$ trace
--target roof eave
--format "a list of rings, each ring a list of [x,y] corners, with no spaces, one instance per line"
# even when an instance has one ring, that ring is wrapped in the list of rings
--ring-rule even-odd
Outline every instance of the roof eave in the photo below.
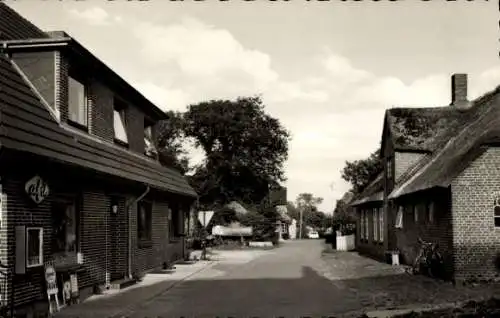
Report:
[[[60,48],[68,46],[71,42],[71,38],[39,38],[35,39],[31,39],[9,40],[5,40],[0,42],[2,45],[4,51],[9,52],[20,52],[28,50],[37,49],[53,49]]]
[[[93,54],[77,41],[73,38],[69,37],[59,37],[55,38],[30,39],[12,40],[0,41],[3,46],[3,50],[10,52],[21,52],[36,49],[36,50],[57,49],[68,48],[76,53],[82,58],[87,60],[101,68],[107,73],[109,74],[109,77],[116,80],[118,85],[131,92],[140,102],[137,106],[143,108],[147,114],[148,114],[158,121],[168,119],[168,117],[164,111],[154,104],[126,81],[102,61]]]

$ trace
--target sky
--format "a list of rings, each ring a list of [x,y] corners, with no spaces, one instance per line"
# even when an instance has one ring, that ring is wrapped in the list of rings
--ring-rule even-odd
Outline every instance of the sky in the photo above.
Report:
[[[294,201],[299,193],[306,192],[325,199],[319,209],[331,213],[335,203],[351,186],[340,177],[346,160],[364,159],[379,147],[385,109],[392,107],[428,107],[449,105],[451,96],[450,76],[454,73],[467,73],[469,77],[469,98],[473,99],[500,85],[498,14],[497,1],[485,0],[452,2],[405,0],[395,2],[355,1],[308,1],[304,0],[276,1],[265,0],[249,1],[237,0],[173,1],[161,0],[137,1],[75,0],[71,1],[7,0],[7,4],[44,30],[64,30],[162,109],[184,111],[188,105],[212,99],[235,99],[239,96],[262,95],[267,112],[278,119],[292,134],[286,168],[288,200]],[[203,152],[192,149],[193,164],[203,159]]]

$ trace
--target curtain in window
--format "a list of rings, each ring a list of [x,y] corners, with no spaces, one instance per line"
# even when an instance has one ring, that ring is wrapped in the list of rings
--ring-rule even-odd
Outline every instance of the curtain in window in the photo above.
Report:
[[[68,86],[68,116],[71,121],[87,126],[87,106],[85,90],[85,86],[81,83],[73,78],[69,77]]]
[[[395,227],[398,228],[402,228],[403,226],[403,207],[401,206],[399,206],[397,214],[396,219]]]
[[[115,138],[126,143],[128,143],[128,139],[125,126],[125,118],[124,111],[116,110],[115,108],[114,113],[114,132]]]
[[[374,208],[373,211],[373,217],[372,215],[373,221],[373,240],[376,241],[378,240],[378,231],[379,227],[378,222],[378,209]]]

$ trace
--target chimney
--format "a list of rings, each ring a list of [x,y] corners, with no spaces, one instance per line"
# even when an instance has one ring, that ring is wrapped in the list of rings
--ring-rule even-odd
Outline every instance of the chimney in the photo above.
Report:
[[[467,85],[467,74],[453,74],[451,78],[451,82],[452,98],[451,106],[455,107],[458,109],[468,109],[471,104],[469,100],[468,102],[467,96],[468,92]]]

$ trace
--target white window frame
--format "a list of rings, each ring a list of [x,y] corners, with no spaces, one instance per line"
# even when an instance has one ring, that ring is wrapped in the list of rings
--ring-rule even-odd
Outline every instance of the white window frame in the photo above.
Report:
[[[366,210],[365,213],[365,225],[366,237],[365,237],[368,242],[369,238],[369,210]]]
[[[374,242],[378,241],[379,237],[378,236],[378,231],[379,227],[378,220],[378,208],[373,208],[372,219],[373,217],[373,240]]]
[[[379,242],[383,242],[384,240],[384,212],[383,208],[379,208]]]
[[[44,246],[43,237],[43,227],[26,227],[26,266],[27,268],[31,268],[43,266],[43,244]],[[39,250],[39,262],[35,264],[29,264],[29,232],[32,231],[39,231],[39,243],[40,241]]]
[[[500,226],[497,226],[496,224],[496,220],[499,219],[500,219],[500,195],[497,195],[497,196],[494,201],[493,217],[494,225],[495,228],[500,228]]]
[[[88,95],[87,86],[82,82],[73,77],[68,76],[68,118],[70,121],[88,128]],[[83,105],[78,105],[78,109],[77,114],[78,118],[75,120],[71,118],[71,112],[70,110],[72,106],[70,100],[71,102],[70,89],[72,81],[79,85],[83,86]],[[82,116],[80,119],[80,114]],[[80,108],[83,107],[83,110]]]
[[[395,228],[399,228],[402,229],[403,227],[403,223],[404,211],[403,206],[399,206],[398,209],[396,217],[395,226]]]

